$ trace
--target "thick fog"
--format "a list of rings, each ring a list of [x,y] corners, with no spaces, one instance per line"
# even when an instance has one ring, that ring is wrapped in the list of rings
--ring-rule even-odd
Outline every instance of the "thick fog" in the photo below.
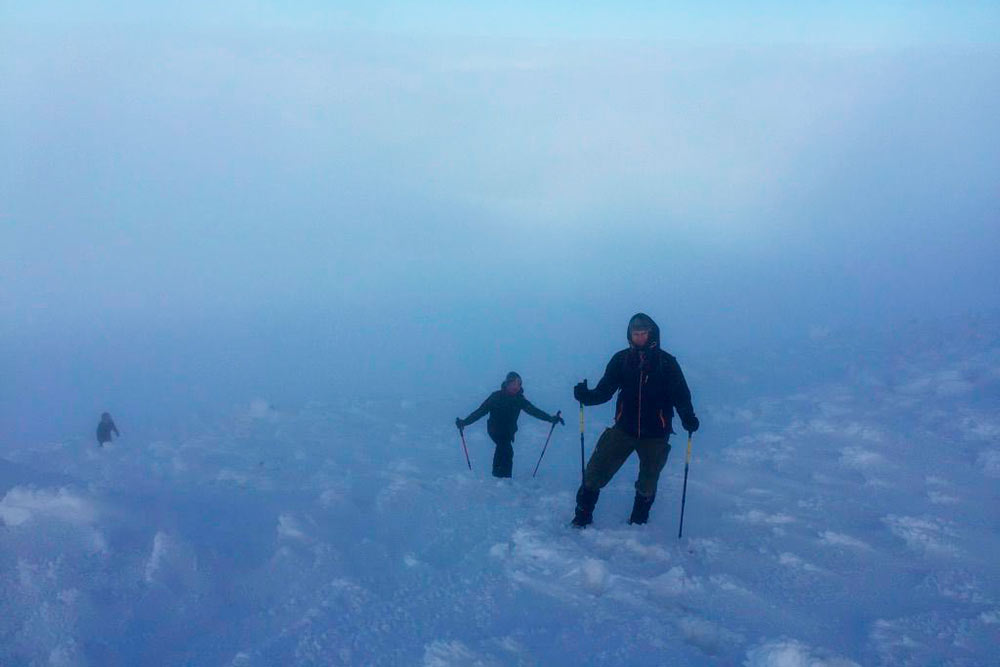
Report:
[[[665,344],[696,377],[700,358],[845,331],[879,330],[996,310],[1000,237],[1000,52],[989,32],[997,13],[961,7],[952,15],[926,13],[917,27],[882,10],[863,28],[845,15],[826,33],[799,15],[754,26],[687,15],[679,27],[661,15],[651,26],[592,10],[565,22],[557,10],[516,22],[493,11],[474,15],[430,14],[268,9],[229,22],[224,10],[122,16],[104,4],[92,16],[74,8],[3,10],[0,31],[0,412],[4,440],[21,442],[89,433],[102,409],[138,430],[176,429],[261,395],[277,405],[366,396],[442,396],[442,418],[463,412],[510,369],[566,388],[545,403],[570,409],[572,383],[599,375],[609,354],[623,346],[626,318],[637,310],[650,313],[662,326]]]
[[[724,3],[706,11],[646,3],[367,3],[177,2],[159,9],[117,2],[0,3],[0,665],[24,665],[714,665],[839,667],[991,663],[1000,624],[1000,303],[1000,41],[997,3],[839,3],[817,10],[780,2]],[[586,457],[604,458],[614,402],[575,410],[573,384],[599,378],[637,310],[651,314],[688,380],[700,429],[672,389],[671,398],[697,433],[656,448],[666,462],[651,498],[637,497],[635,456],[608,482],[586,530],[569,529]],[[512,369],[523,375],[525,396],[545,414],[563,410],[565,424],[521,414],[509,480],[491,477],[492,438],[483,420],[455,430]],[[109,443],[94,428],[105,410],[118,426]]]

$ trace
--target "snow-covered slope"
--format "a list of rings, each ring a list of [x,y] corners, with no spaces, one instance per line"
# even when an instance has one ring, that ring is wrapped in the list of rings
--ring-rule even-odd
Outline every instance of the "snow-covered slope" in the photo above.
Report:
[[[715,359],[683,358],[704,428],[695,437],[683,540],[677,537],[684,441],[677,437],[648,526],[627,526],[636,463],[630,461],[602,494],[591,530],[568,530],[580,468],[576,414],[557,430],[536,479],[530,477],[548,426],[522,416],[512,481],[496,481],[488,473],[492,450],[481,424],[467,430],[474,471],[468,472],[452,420],[482,397],[433,396],[306,405],[276,409],[262,399],[192,435],[153,440],[129,436],[101,451],[84,438],[0,450],[0,665],[164,665],[662,665],[666,664],[825,665],[990,665],[1000,642],[1000,413],[1000,343],[983,327],[849,345],[820,331],[810,346]],[[588,410],[587,453],[607,421],[607,409]],[[534,380],[531,396],[569,396],[569,388]]]

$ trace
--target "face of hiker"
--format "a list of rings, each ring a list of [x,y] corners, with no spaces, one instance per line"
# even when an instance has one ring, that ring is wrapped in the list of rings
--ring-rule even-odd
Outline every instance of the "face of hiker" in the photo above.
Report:
[[[637,328],[630,331],[630,339],[633,346],[640,349],[645,348],[649,340],[649,329]]]
[[[522,384],[520,380],[515,378],[507,382],[505,387],[505,391],[509,394],[513,395],[518,393],[521,389]]]

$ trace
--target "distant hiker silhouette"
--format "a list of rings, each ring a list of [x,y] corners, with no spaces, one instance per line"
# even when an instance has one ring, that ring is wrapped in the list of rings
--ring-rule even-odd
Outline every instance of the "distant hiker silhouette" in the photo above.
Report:
[[[96,435],[99,446],[103,446],[105,442],[112,442],[112,432],[120,438],[120,434],[111,416],[108,412],[103,412],[96,430]]]
[[[509,372],[501,385],[500,390],[492,392],[476,410],[464,419],[456,418],[456,425],[461,431],[488,413],[487,431],[496,446],[494,456],[492,473],[494,477],[507,478],[512,477],[513,448],[512,443],[517,427],[517,420],[522,409],[535,418],[551,423],[565,423],[560,416],[547,414],[536,407],[525,398],[520,375],[515,372]]]

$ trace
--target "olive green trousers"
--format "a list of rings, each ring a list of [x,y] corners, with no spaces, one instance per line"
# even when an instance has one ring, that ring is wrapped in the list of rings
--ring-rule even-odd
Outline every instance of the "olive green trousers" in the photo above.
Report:
[[[639,461],[639,471],[635,486],[636,492],[648,499],[655,497],[660,474],[666,463],[671,447],[667,438],[662,437],[637,439],[618,429],[608,427],[600,437],[586,466],[584,477],[584,486],[596,490],[605,487],[633,452],[637,453]]]

